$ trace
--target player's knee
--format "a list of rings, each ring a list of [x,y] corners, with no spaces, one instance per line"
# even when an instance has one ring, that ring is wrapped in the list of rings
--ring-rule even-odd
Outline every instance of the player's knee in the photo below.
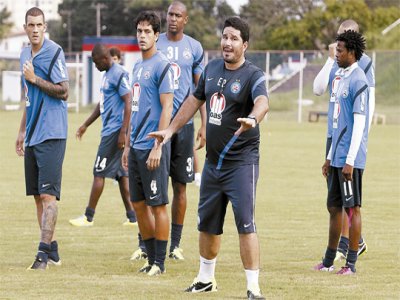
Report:
[[[342,212],[342,207],[327,207],[327,209],[330,214],[330,215],[334,216],[332,215],[337,215],[337,214]]]

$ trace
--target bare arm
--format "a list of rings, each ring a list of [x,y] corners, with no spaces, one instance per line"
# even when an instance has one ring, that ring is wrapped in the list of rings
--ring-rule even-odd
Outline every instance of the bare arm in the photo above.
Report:
[[[78,129],[76,133],[76,138],[80,140],[86,131],[89,126],[100,116],[100,104],[98,103],[92,113],[86,120]]]
[[[170,140],[171,136],[186,124],[193,116],[203,103],[197,99],[191,94],[184,102],[182,106],[179,110],[177,114],[174,118],[170,125],[165,129],[160,131],[149,133],[148,137],[152,138],[156,138],[159,144],[166,144]]]
[[[66,101],[68,97],[68,93],[69,85],[68,81],[61,82],[56,84],[45,80],[35,75],[34,71],[34,67],[31,61],[26,61],[23,66],[23,73],[26,80],[33,84],[37,86],[44,92],[50,96],[56,98]]]
[[[248,117],[244,118],[238,118],[237,121],[241,123],[241,125],[239,129],[235,132],[235,135],[239,135],[243,132],[255,127],[258,123],[262,121],[265,115],[268,111],[269,109],[268,99],[266,96],[260,95],[255,99],[253,108]]]
[[[121,97],[124,102],[124,111],[123,122],[122,126],[120,130],[118,141],[118,147],[120,148],[124,148],[124,147],[126,136],[130,122],[131,110],[132,95],[131,93],[127,93],[127,94]]]
[[[19,131],[17,136],[16,145],[16,149],[15,149],[18,156],[24,156],[24,141],[26,133],[26,112],[25,105],[24,105],[22,118],[21,119]]]
[[[168,127],[171,119],[173,107],[173,93],[166,94],[160,94],[160,101],[162,108],[158,130],[162,130]],[[162,153],[162,148],[156,141],[150,153],[146,163],[149,170],[153,170],[159,167]]]

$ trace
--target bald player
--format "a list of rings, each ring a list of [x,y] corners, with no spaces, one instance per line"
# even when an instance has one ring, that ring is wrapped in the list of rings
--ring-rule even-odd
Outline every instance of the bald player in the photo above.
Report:
[[[335,59],[336,49],[337,44],[336,42],[329,45],[329,56],[325,64],[316,77],[313,86],[313,91],[315,95],[320,96],[325,93],[328,87],[330,95],[329,99],[328,118],[328,124],[326,148],[325,158],[327,156],[332,140],[332,130],[334,105],[335,101],[335,96],[340,78],[336,73],[338,71],[339,67]],[[358,63],[359,67],[363,70],[367,78],[369,87],[369,125],[368,129],[370,129],[375,106],[375,75],[373,63],[369,56],[364,53]],[[342,223],[342,229],[341,236],[335,260],[339,260],[346,259],[349,246],[349,226],[348,219],[344,216]],[[339,35],[348,30],[359,32],[359,25],[353,20],[349,19],[342,22],[337,33]],[[359,245],[358,256],[367,251],[367,245],[361,235]]]

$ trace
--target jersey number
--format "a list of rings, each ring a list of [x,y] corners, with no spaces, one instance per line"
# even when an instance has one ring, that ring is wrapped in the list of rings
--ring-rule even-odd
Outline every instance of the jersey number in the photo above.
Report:
[[[96,171],[99,172],[103,171],[106,167],[107,158],[105,156],[101,161],[101,157],[99,155],[96,160],[95,167]]]

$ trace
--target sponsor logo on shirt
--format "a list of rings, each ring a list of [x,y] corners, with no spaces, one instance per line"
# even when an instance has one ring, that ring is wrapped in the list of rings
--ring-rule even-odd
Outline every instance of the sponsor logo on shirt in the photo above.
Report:
[[[219,93],[214,93],[211,98],[210,101],[210,106],[209,123],[220,126],[221,125],[222,117],[222,113],[224,110],[226,105],[226,101],[224,95],[222,94],[219,95]]]

